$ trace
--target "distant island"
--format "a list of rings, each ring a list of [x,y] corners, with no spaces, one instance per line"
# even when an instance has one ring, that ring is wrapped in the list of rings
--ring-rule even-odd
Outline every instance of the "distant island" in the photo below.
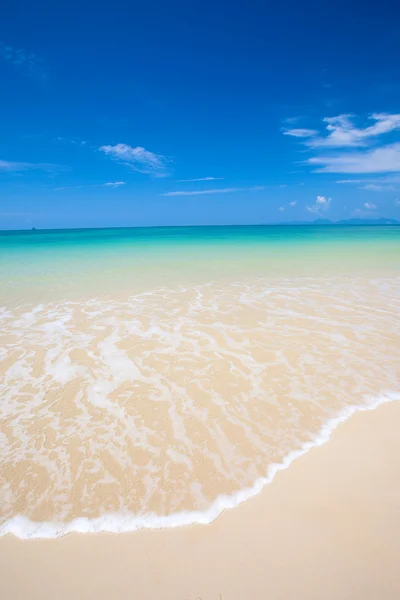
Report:
[[[400,225],[400,221],[390,218],[367,219],[357,218],[348,219],[346,220],[332,221],[328,219],[319,218],[313,221],[296,221],[280,223],[280,224],[285,225],[298,225],[302,224],[307,225]]]

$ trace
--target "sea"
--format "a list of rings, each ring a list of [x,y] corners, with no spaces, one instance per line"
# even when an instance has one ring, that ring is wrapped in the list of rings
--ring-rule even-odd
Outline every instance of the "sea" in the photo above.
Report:
[[[57,537],[73,532],[122,532],[211,522],[223,512],[261,491],[282,469],[311,448],[327,441],[334,428],[356,411],[373,408],[384,402],[400,399],[400,226],[267,225],[257,226],[174,227],[15,231],[0,231],[0,535],[11,533],[21,538]]]

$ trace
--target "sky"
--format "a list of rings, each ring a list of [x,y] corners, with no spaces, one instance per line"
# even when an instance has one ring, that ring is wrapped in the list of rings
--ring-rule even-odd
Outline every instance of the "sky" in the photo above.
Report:
[[[0,27],[0,229],[172,225],[245,224],[364,217],[400,217],[400,4],[385,0],[367,5],[363,2],[327,2],[209,1],[88,2],[84,0],[67,2],[15,0],[3,6]]]

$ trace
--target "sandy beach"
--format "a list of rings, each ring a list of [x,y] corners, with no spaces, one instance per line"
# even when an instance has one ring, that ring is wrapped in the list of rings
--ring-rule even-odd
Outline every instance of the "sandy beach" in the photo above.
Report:
[[[397,572],[400,549],[400,439],[399,435],[400,403],[392,402],[372,411],[360,412],[339,426],[326,445],[314,448],[276,476],[275,480],[257,496],[234,509],[228,510],[212,524],[158,531],[142,531],[130,534],[73,534],[57,540],[21,540],[9,535],[0,540],[1,597],[7,600],[50,598],[67,599],[107,599],[175,600],[312,599],[393,600],[400,597],[400,581]]]

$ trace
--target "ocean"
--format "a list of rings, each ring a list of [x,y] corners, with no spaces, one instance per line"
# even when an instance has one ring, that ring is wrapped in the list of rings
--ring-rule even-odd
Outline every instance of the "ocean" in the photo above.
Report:
[[[137,228],[0,232],[0,535],[11,532],[20,537],[56,537],[72,531],[122,531],[210,522],[226,509],[257,493],[296,457],[328,439],[333,428],[352,413],[400,397],[400,226],[345,226],[273,225],[263,226]]]

